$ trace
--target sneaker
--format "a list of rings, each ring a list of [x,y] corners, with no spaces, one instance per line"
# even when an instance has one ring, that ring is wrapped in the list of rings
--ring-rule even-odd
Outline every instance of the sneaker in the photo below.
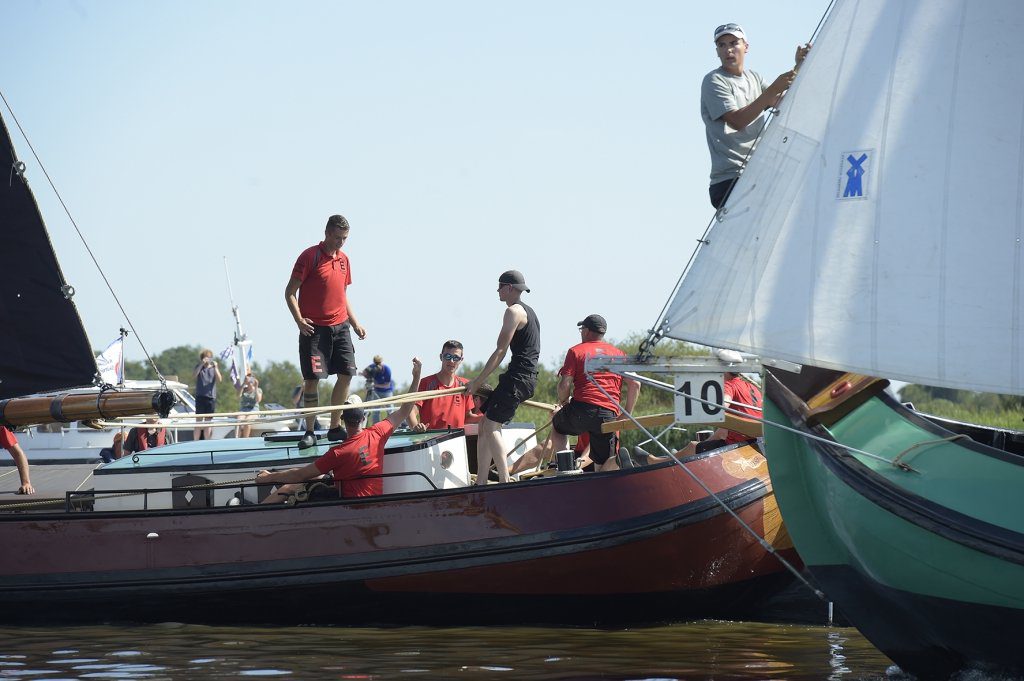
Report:
[[[317,438],[313,431],[306,431],[306,432],[299,441],[298,446],[299,450],[307,449],[316,446],[317,442]]]
[[[339,425],[335,427],[331,428],[327,431],[327,439],[334,442],[343,441],[347,436],[347,431]]]

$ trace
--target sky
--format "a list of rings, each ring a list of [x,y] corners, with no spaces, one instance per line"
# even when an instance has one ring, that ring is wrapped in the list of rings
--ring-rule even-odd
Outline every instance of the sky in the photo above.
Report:
[[[732,20],[743,24],[751,45],[746,64],[769,81],[792,66],[795,47],[810,38],[828,2],[732,2],[729,7],[675,1],[351,2],[12,0],[0,4],[0,24],[8,57],[0,62],[0,88],[100,264],[95,265],[4,106],[0,109],[10,128],[93,346],[102,350],[126,320],[102,278],[107,278],[135,330],[124,351],[130,361],[179,345],[202,345],[217,352],[231,342],[234,326],[226,272],[257,362],[297,360],[297,330],[282,295],[298,253],[321,240],[328,215],[342,213],[353,227],[345,249],[352,262],[351,305],[369,335],[355,346],[360,367],[381,353],[401,384],[415,354],[433,371],[444,339],[460,339],[469,362],[482,362],[493,351],[505,306],[497,299],[497,276],[506,269],[521,269],[533,291],[523,296],[542,322],[542,362],[553,370],[579,337],[575,322],[594,312],[607,317],[612,342],[652,327],[713,212],[707,198],[709,159],[699,109],[700,79],[718,65],[712,39],[713,27]]]

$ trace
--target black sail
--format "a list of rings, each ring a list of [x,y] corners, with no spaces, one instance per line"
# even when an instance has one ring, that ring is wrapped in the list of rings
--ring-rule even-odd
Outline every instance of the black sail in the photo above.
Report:
[[[75,305],[65,293],[67,286],[36,201],[21,171],[7,127],[0,115],[3,137],[0,141],[0,400],[41,391],[91,385],[97,369],[84,327]]]

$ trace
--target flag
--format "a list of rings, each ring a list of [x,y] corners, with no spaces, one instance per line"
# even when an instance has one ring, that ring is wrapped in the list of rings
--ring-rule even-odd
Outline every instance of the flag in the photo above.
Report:
[[[229,375],[234,386],[237,389],[241,387],[241,381],[234,357],[232,357],[229,371]]]
[[[116,340],[110,343],[107,347],[96,359],[97,366],[100,372],[101,380],[106,383],[115,385],[123,382],[122,356],[123,348],[123,337],[119,336]]]
[[[220,354],[219,357],[221,361],[227,362],[229,358],[233,356],[235,346],[232,344],[226,347]]]

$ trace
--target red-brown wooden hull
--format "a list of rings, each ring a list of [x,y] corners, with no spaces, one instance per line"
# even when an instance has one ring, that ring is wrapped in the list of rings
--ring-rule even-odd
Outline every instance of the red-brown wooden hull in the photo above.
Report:
[[[154,620],[275,622],[294,621],[364,622],[441,621],[610,621],[635,618],[619,607],[627,603],[642,609],[647,619],[725,614],[789,580],[781,563],[677,465],[664,464],[640,469],[542,479],[528,482],[293,507],[237,507],[184,512],[20,514],[0,515],[0,541],[7,549],[0,558],[0,607],[18,619],[55,621]],[[791,561],[796,559],[776,507],[763,457],[754,447],[742,446],[689,459],[686,465],[750,527]]]

